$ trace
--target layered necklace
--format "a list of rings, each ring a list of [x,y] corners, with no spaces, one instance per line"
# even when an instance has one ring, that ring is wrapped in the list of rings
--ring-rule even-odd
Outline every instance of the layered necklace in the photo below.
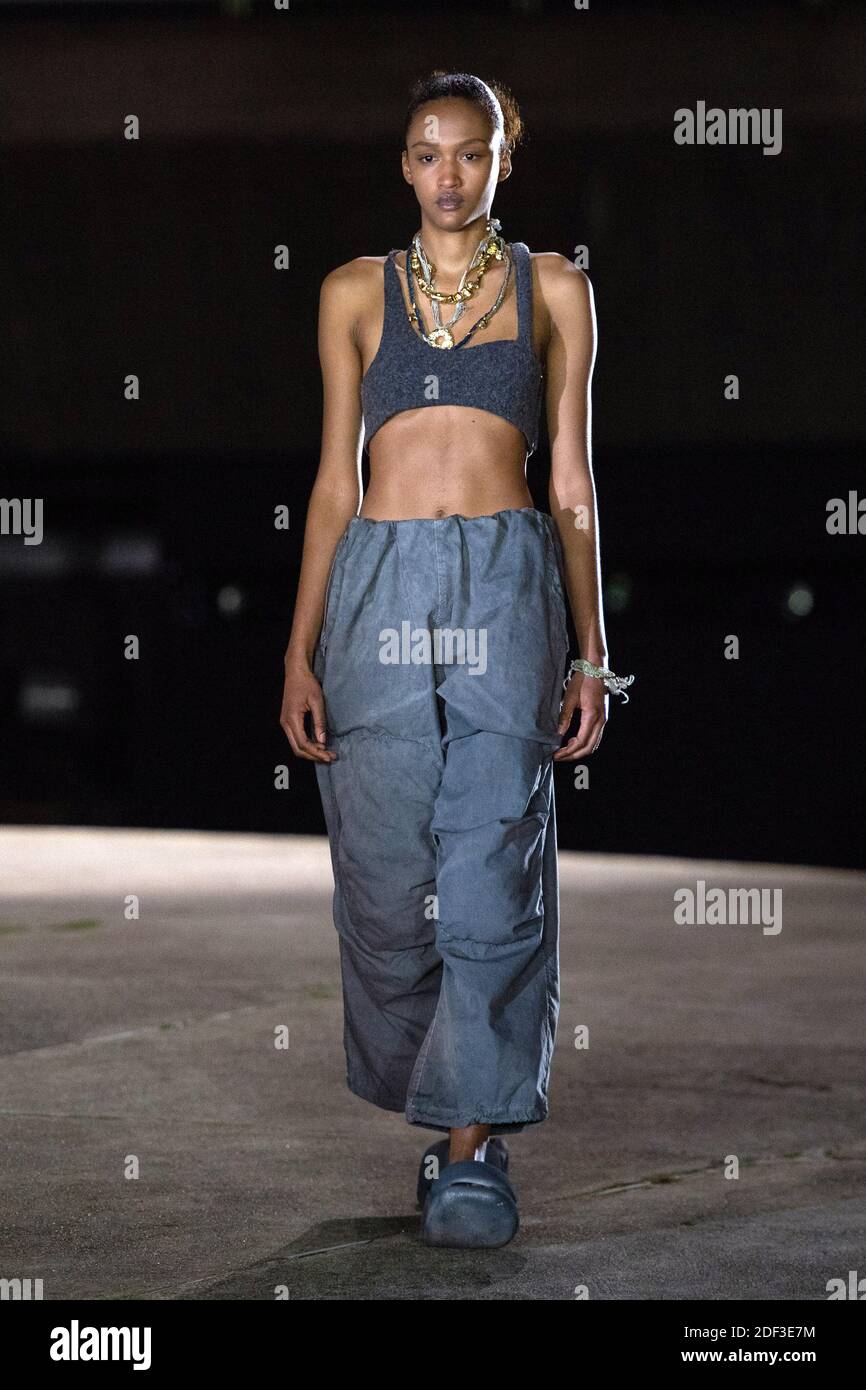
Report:
[[[436,267],[426,257],[418,230],[406,252],[407,280],[411,309],[408,313],[409,321],[424,342],[433,347],[448,349],[464,345],[480,329],[484,327],[498,310],[503,300],[511,274],[513,260],[509,249],[501,234],[501,224],[498,218],[487,219],[484,234],[462,276],[456,292],[446,293],[435,289]],[[493,260],[506,262],[506,272],[495,302],[476,322],[465,337],[455,344],[453,329],[465,312],[467,302],[478,293],[489,265]],[[425,332],[416,304],[414,280],[420,290],[430,301],[434,326],[430,333]],[[448,324],[442,324],[440,306],[443,302],[457,305]]]

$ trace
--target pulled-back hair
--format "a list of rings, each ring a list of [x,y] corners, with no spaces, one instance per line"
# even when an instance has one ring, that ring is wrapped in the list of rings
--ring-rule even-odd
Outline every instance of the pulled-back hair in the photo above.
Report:
[[[489,119],[494,132],[499,131],[501,139],[500,152],[512,151],[524,135],[524,125],[515,99],[511,92],[501,84],[492,81],[488,83],[470,73],[453,73],[438,69],[413,84],[404,122],[403,139],[405,148],[409,127],[416,111],[428,102],[450,97],[464,99],[477,105]]]

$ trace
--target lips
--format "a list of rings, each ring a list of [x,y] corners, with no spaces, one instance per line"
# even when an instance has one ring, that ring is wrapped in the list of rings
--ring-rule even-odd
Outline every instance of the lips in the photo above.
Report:
[[[444,209],[460,207],[463,201],[462,197],[442,197],[437,200],[437,205]]]

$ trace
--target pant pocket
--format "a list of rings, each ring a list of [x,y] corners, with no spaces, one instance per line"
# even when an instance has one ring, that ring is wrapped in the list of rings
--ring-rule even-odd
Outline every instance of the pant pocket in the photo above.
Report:
[[[330,636],[336,611],[335,581],[342,566],[349,534],[347,529],[339,539],[333,557],[326,586],[324,604],[322,626],[318,644],[324,652]]]
[[[556,523],[551,519],[545,525],[546,549],[546,572],[553,596],[553,607],[562,631],[566,647],[568,647],[568,623],[563,569],[564,563],[561,539],[555,529]]]
[[[480,733],[451,741],[431,827],[438,847],[437,882],[439,913],[438,947],[488,959],[503,949],[508,956],[525,949],[531,955],[541,943],[543,928],[543,850],[550,811],[547,760],[537,742]]]

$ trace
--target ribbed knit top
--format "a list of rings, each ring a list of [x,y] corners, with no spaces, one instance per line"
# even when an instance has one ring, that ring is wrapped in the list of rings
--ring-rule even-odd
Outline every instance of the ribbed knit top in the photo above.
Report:
[[[369,454],[369,441],[384,422],[399,412],[428,406],[459,405],[474,407],[500,415],[524,433],[529,456],[536,450],[544,371],[532,347],[532,277],[530,252],[525,242],[510,243],[517,285],[518,334],[516,338],[469,343],[442,350],[424,342],[410,322],[395,260],[397,249],[390,250],[384,264],[384,322],[380,346],[360,385],[365,432],[364,448]],[[471,299],[457,329],[465,335],[480,315],[472,315]],[[438,393],[431,398],[431,376],[438,380]]]

